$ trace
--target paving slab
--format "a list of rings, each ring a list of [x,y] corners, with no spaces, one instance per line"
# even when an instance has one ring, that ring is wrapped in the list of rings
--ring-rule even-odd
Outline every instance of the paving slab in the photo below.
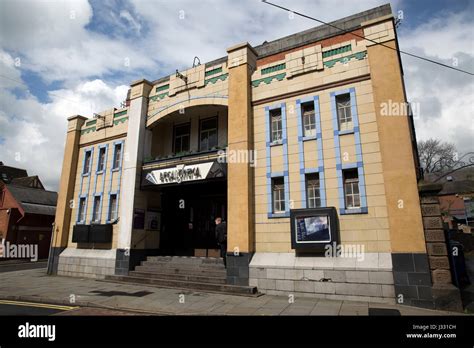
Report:
[[[85,307],[109,308],[127,310],[131,309],[145,313],[187,315],[368,315],[368,308],[386,308],[399,310],[402,315],[460,315],[460,313],[437,311],[393,304],[384,304],[355,301],[295,297],[292,304],[287,296],[264,295],[259,297],[249,297],[166,288],[159,288],[138,284],[120,284],[85,278],[78,278],[62,276],[48,276],[43,269],[33,269],[4,273],[0,273],[0,299],[11,299],[49,303],[71,304],[69,295],[75,295],[75,305]],[[180,295],[184,295],[185,303],[179,303]],[[144,291],[145,295],[137,297],[133,295]]]

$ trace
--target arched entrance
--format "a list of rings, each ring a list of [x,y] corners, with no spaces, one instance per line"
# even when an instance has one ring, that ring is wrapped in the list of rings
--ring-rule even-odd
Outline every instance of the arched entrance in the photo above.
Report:
[[[160,215],[159,230],[158,254],[163,255],[190,256],[219,256],[215,235],[215,217],[227,218],[227,179],[225,159],[227,143],[227,105],[196,105],[191,107],[176,110],[166,115],[161,115],[147,128],[150,132],[149,155],[145,160],[142,173],[142,190],[147,191],[148,209],[157,211]]]

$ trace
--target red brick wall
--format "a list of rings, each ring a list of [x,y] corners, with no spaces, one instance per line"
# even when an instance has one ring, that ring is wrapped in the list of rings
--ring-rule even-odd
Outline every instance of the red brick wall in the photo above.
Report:
[[[9,229],[8,228],[9,224],[14,222],[18,220],[21,216],[16,210],[20,207],[14,198],[6,188],[6,186],[2,185],[0,187],[0,232],[1,238],[6,238]],[[11,209],[8,215],[8,209]]]
[[[465,212],[465,206],[463,198],[455,195],[447,195],[445,196],[440,196],[439,198],[441,211],[443,214],[443,220],[448,223],[450,228],[455,228],[452,223],[452,215],[457,215],[464,216]]]

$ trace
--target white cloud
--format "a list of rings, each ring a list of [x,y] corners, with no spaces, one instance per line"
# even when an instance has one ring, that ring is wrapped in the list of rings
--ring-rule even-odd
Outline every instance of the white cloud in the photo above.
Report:
[[[154,52],[170,72],[177,68],[186,68],[192,65],[194,56],[198,56],[203,63],[226,55],[226,49],[238,43],[247,41],[256,46],[266,41],[270,41],[320,25],[316,22],[296,16],[290,17],[289,13],[265,4],[257,0],[229,1],[178,1],[152,2],[137,0],[132,0],[137,13],[148,22],[150,30],[147,41],[143,43],[149,52]],[[334,20],[387,3],[383,0],[355,1],[339,1],[335,12],[335,1],[313,1],[308,0],[290,1],[277,1],[282,5],[312,15],[326,21]],[[395,5],[400,1],[392,1]]]
[[[74,114],[90,115],[118,105],[125,97],[129,82],[137,78],[155,79],[191,65],[196,55],[204,62],[227,55],[225,49],[244,40],[257,45],[319,25],[315,22],[297,17],[291,18],[287,13],[264,4],[257,0],[232,1],[163,1],[157,2],[132,0],[119,8],[111,1],[94,2],[94,8],[85,0],[53,2],[3,0],[0,6],[0,73],[10,79],[0,78],[0,159],[8,164],[26,168],[31,175],[38,174],[49,189],[56,189],[59,181],[66,131],[66,118]],[[472,143],[473,86],[471,77],[426,63],[403,57],[409,99],[421,102],[422,118],[416,122],[418,137],[422,139],[432,136],[456,142],[460,150],[467,149]],[[403,49],[451,64],[454,56],[458,58],[459,67],[473,71],[473,42],[468,31],[473,23],[466,14],[444,14],[446,16],[433,18],[415,29],[400,33],[400,43]],[[333,20],[383,4],[387,0],[351,1],[281,1],[277,2],[327,21]],[[25,70],[36,72],[46,82],[63,81],[63,88],[48,91],[51,100],[45,104],[29,93],[28,87],[20,77]],[[402,1],[392,1],[392,10],[396,9]]]
[[[79,114],[91,117],[93,112],[101,111],[119,105],[126,97],[128,86],[122,85],[114,87],[106,84],[103,80],[97,80],[78,82],[73,88],[50,91],[51,102],[43,104],[30,94],[20,97],[16,96],[9,88],[0,88],[0,149],[1,159],[5,164],[27,169],[29,175],[38,175],[47,188],[56,190],[58,185],[62,163],[67,123],[66,118],[72,115]],[[5,62],[1,66],[3,71],[5,67]]]
[[[474,151],[474,124],[473,120],[474,110],[474,80],[472,76],[413,58],[402,55],[408,98],[412,101],[418,102],[420,106],[420,117],[415,122],[418,140],[424,140],[430,138],[438,138],[455,144],[460,153]],[[474,71],[474,45],[471,32],[473,21],[468,12],[464,13],[444,13],[443,17],[434,17],[413,30],[401,30],[399,42],[402,50],[417,54],[442,63],[472,72]]]
[[[0,47],[10,53],[16,58],[21,57],[21,68],[41,74],[42,78],[47,82],[76,80],[116,73],[127,74],[134,74],[133,69],[150,69],[156,67],[156,62],[153,55],[143,51],[133,41],[121,38],[112,38],[106,34],[92,31],[86,28],[91,21],[93,12],[92,8],[86,0],[53,2],[33,1],[15,1],[8,0],[0,2]],[[129,25],[124,27],[124,31],[131,26],[135,30],[141,29],[129,12],[125,11],[120,15],[127,20]],[[105,18],[110,17],[110,12],[98,13]]]
[[[125,19],[130,26],[130,28],[138,34],[140,34],[141,28],[141,24],[135,20],[135,19],[131,14],[129,11],[123,10],[121,10],[119,15],[121,19],[122,18]]]

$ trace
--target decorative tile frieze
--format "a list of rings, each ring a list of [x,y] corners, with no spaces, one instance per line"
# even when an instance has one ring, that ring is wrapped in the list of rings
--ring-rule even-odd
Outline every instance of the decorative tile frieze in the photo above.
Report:
[[[92,132],[96,130],[96,129],[95,125],[94,127],[92,127],[81,130],[81,135],[88,134],[86,133]]]
[[[352,59],[360,60],[365,59],[366,55],[367,55],[367,51],[362,51],[347,56],[327,61],[323,63],[325,67],[332,68],[337,63],[345,63],[351,60]]]
[[[352,50],[352,46],[349,44],[350,45],[343,46],[339,48],[333,49],[327,51],[323,51],[322,53],[322,57],[325,58],[339,54],[345,53],[350,51]]]
[[[170,89],[169,88],[169,84],[165,84],[167,85],[164,85],[156,87],[156,92],[160,92],[166,90]]]
[[[127,114],[127,110],[125,110],[114,114],[114,118],[118,118]]]
[[[259,79],[252,81],[252,86],[254,87],[258,87],[262,82],[266,84],[270,84],[273,80],[281,81],[285,78],[286,74],[287,73],[283,73],[275,75]]]
[[[157,101],[158,99],[161,100],[170,94],[168,92],[164,92],[166,93],[163,93],[156,95],[152,97],[150,97],[150,100],[153,101]]]
[[[217,82],[219,80],[223,81],[227,79],[228,75],[228,73],[224,74],[222,74],[218,76],[213,77],[205,80],[205,85],[208,85],[209,83],[213,84]]]
[[[282,70],[286,69],[286,65],[287,64],[284,63],[276,65],[261,69],[261,75],[263,75],[271,73]]]
[[[205,72],[205,77],[206,77],[220,73],[222,73],[222,67],[217,67],[219,68],[212,69]]]
[[[128,117],[124,117],[116,120],[114,120],[114,125],[117,125],[121,123],[125,123],[126,120],[128,120]]]

